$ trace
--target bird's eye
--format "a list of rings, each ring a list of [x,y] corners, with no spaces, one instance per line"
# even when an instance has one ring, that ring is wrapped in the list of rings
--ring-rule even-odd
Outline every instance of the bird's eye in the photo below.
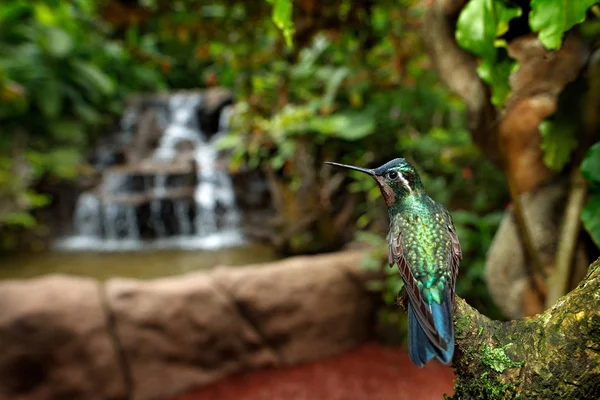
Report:
[[[388,175],[389,179],[394,180],[398,178],[398,173],[396,171],[392,171],[388,173]]]

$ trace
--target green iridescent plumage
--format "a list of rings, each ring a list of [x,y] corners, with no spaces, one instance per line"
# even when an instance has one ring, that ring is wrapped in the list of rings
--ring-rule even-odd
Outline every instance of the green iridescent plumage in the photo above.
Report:
[[[445,289],[450,278],[450,271],[448,263],[448,255],[451,250],[452,243],[448,233],[448,227],[452,222],[444,209],[423,193],[407,199],[405,207],[399,211],[390,209],[390,233],[388,237],[391,246],[402,233],[403,243],[403,256],[408,263],[425,300],[428,304],[434,301],[440,305],[442,293]]]
[[[330,164],[360,171],[371,175],[379,186],[388,208],[390,220],[390,230],[388,236],[390,265],[397,264],[404,282],[409,302],[409,355],[416,365],[421,366],[436,357],[446,364],[451,361],[454,348],[454,336],[452,318],[454,306],[455,284],[461,252],[460,246],[450,214],[441,204],[435,202],[425,193],[419,176],[414,167],[403,159],[395,159],[376,169],[367,169],[334,163]]]

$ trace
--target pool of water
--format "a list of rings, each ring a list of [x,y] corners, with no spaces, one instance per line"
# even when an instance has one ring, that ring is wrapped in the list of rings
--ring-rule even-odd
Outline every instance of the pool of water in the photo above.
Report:
[[[28,278],[55,273],[59,273],[96,278],[102,280],[114,277],[128,277],[146,279],[180,274],[196,270],[209,269],[219,265],[236,266],[266,262],[275,260],[279,258],[271,247],[259,244],[250,244],[240,247],[210,250],[157,250],[106,252],[69,252],[57,251],[21,253],[5,257],[0,262],[0,279],[9,279]]]

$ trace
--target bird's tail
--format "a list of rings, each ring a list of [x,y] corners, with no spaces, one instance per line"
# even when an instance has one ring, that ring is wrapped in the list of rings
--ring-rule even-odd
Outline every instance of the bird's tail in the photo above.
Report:
[[[408,309],[408,324],[409,338],[408,342],[409,352],[409,357],[414,364],[420,367],[429,362],[433,357],[437,357],[443,364],[449,364],[452,359],[454,351],[454,334],[452,317],[451,302],[447,299],[443,299],[440,305],[432,301],[431,308],[431,312],[435,323],[435,327],[438,332],[440,337],[446,342],[446,349],[441,348],[430,340],[423,329],[420,325],[410,303]]]

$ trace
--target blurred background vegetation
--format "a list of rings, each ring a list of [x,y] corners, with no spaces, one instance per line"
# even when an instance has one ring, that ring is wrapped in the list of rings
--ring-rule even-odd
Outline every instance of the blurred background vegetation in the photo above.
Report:
[[[89,174],[88,158],[98,139],[112,130],[131,93],[220,86],[233,90],[237,113],[230,133],[219,144],[232,155],[230,171],[259,170],[265,175],[278,216],[279,242],[275,243],[284,255],[333,251],[355,236],[382,249],[366,260],[366,267],[385,271],[387,279],[373,283],[386,305],[380,318],[389,325],[400,323],[394,302],[402,284],[396,269],[383,268],[387,214],[374,181],[358,174],[344,175],[323,166],[325,159],[371,167],[401,155],[417,165],[429,195],[451,209],[464,253],[456,292],[486,314],[500,316],[489,296],[484,276],[486,255],[510,198],[503,167],[478,146],[472,132],[472,116],[463,98],[444,87],[423,41],[422,28],[429,3],[417,0],[363,1],[266,1],[56,0],[9,0],[0,7],[0,244],[4,252],[23,245],[23,238],[50,236],[37,211],[59,201],[44,189]],[[510,23],[521,23],[513,37],[528,30],[526,13],[539,12],[519,4],[471,0],[458,21],[457,42],[481,60],[479,75],[491,87],[490,97],[496,107],[502,107],[510,91],[509,77],[516,64],[507,54],[505,35]],[[563,171],[579,141],[574,134],[545,126],[546,149],[565,149],[559,158],[549,158],[553,168]],[[589,154],[585,177],[591,184],[591,193],[598,193],[600,148]],[[598,195],[590,200],[585,224],[598,244],[599,240]],[[597,20],[590,10],[586,34],[590,41],[598,37]],[[472,32],[478,23],[485,28],[481,40]],[[559,48],[564,26],[554,47]],[[577,168],[584,156],[573,160]]]

